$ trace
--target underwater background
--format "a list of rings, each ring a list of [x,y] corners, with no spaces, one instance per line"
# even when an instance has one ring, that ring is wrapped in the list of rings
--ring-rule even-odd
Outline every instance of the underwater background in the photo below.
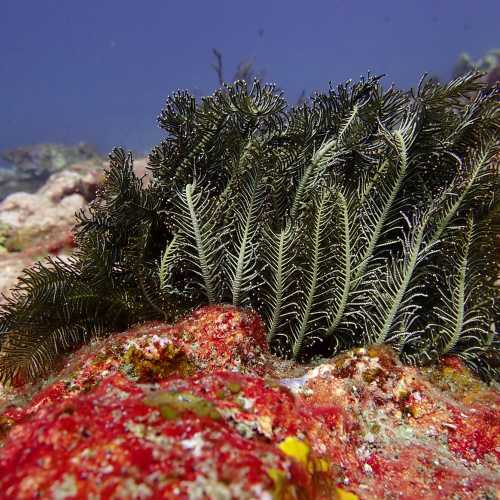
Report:
[[[187,89],[199,96],[211,94],[219,85],[215,48],[221,56],[224,81],[230,82],[240,69],[239,77],[251,74],[276,83],[284,90],[290,104],[294,104],[304,92],[306,96],[317,90],[326,90],[330,79],[335,85],[370,71],[374,74],[386,74],[384,86],[394,82],[400,89],[416,86],[424,71],[446,82],[450,79],[460,54],[468,53],[474,62],[500,45],[498,25],[500,1],[482,0],[356,1],[263,1],[241,2],[213,0],[208,2],[155,0],[140,2],[125,0],[66,2],[55,0],[1,0],[0,11],[0,151],[38,143],[93,144],[101,154],[107,154],[114,146],[121,145],[143,155],[163,136],[154,121],[167,96],[177,89]],[[9,158],[1,158],[0,165],[9,166]]]
[[[500,78],[499,1],[255,1],[251,2],[0,0],[0,499],[138,498],[367,500],[500,498]]]

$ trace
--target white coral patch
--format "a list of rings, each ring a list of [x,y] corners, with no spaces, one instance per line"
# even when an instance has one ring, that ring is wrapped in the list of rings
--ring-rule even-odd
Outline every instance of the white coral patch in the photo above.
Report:
[[[52,498],[56,500],[63,500],[67,498],[74,497],[77,495],[77,485],[76,480],[74,475],[70,474],[65,474],[62,479],[62,480],[54,483],[51,488]]]
[[[184,448],[192,451],[194,457],[200,457],[202,453],[203,447],[205,443],[203,439],[202,433],[195,433],[191,438],[183,440],[180,443]]]

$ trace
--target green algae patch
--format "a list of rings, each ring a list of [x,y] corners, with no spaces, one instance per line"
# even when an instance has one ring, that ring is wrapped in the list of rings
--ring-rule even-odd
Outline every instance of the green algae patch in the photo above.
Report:
[[[128,369],[131,375],[141,381],[153,381],[162,380],[173,374],[184,376],[192,373],[193,369],[187,357],[184,349],[170,341],[156,336],[144,337],[130,342],[125,351],[122,357],[122,362]]]
[[[471,403],[484,397],[488,392],[488,385],[476,377],[473,373],[458,357],[451,356],[447,358],[444,358],[440,364],[436,366],[427,367],[422,370],[423,373],[429,381],[442,390],[449,392],[454,398]]]
[[[240,384],[236,382],[228,382],[227,385],[227,387],[232,394],[236,394],[240,392],[241,392],[242,389],[241,384]]]
[[[185,413],[190,412],[199,417],[209,418],[213,420],[221,420],[221,415],[215,406],[208,401],[189,392],[160,392],[145,399],[144,403],[149,406],[158,407],[162,416],[168,420],[174,420],[179,418]]]
[[[11,230],[5,238],[4,246],[7,251],[13,253],[23,251],[28,248],[33,247],[44,237],[46,232],[36,228],[27,227],[29,228],[20,228],[15,230]]]
[[[10,235],[11,231],[11,230],[10,226],[2,222],[0,222],[0,254],[8,252],[7,248],[6,247],[6,243]]]

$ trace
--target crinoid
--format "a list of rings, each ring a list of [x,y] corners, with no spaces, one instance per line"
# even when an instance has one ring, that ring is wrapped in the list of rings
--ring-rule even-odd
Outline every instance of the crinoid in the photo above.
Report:
[[[133,173],[131,155],[119,149],[113,151],[103,187],[87,213],[78,214],[76,229],[77,250],[69,264],[55,259],[26,271],[0,316],[0,370],[2,379],[31,378],[47,370],[57,355],[95,336],[146,318],[173,318],[175,314],[203,303],[226,302],[258,310],[266,321],[271,351],[300,361],[315,356],[328,356],[357,345],[391,343],[406,362],[427,364],[450,352],[458,355],[485,378],[498,378],[497,292],[493,284],[497,275],[493,255],[498,185],[499,88],[482,87],[478,74],[470,74],[444,85],[424,79],[413,93],[381,88],[380,78],[371,76],[314,94],[306,103],[290,109],[276,86],[235,82],[198,101],[186,91],[170,96],[158,120],[167,138],[148,155],[152,181],[146,187]]]

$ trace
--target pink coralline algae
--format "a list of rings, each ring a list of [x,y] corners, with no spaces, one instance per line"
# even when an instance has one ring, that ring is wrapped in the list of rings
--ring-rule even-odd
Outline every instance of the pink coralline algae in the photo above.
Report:
[[[500,486],[498,467],[500,446],[499,393],[473,378],[457,360],[451,357],[441,367],[426,371],[400,365],[392,351],[380,347],[354,350],[329,360],[302,367],[274,359],[267,350],[262,322],[253,312],[226,306],[211,306],[196,310],[191,316],[171,326],[158,322],[146,323],[87,346],[71,356],[43,384],[4,389],[0,409],[0,498],[109,498],[276,499],[495,498]]]

